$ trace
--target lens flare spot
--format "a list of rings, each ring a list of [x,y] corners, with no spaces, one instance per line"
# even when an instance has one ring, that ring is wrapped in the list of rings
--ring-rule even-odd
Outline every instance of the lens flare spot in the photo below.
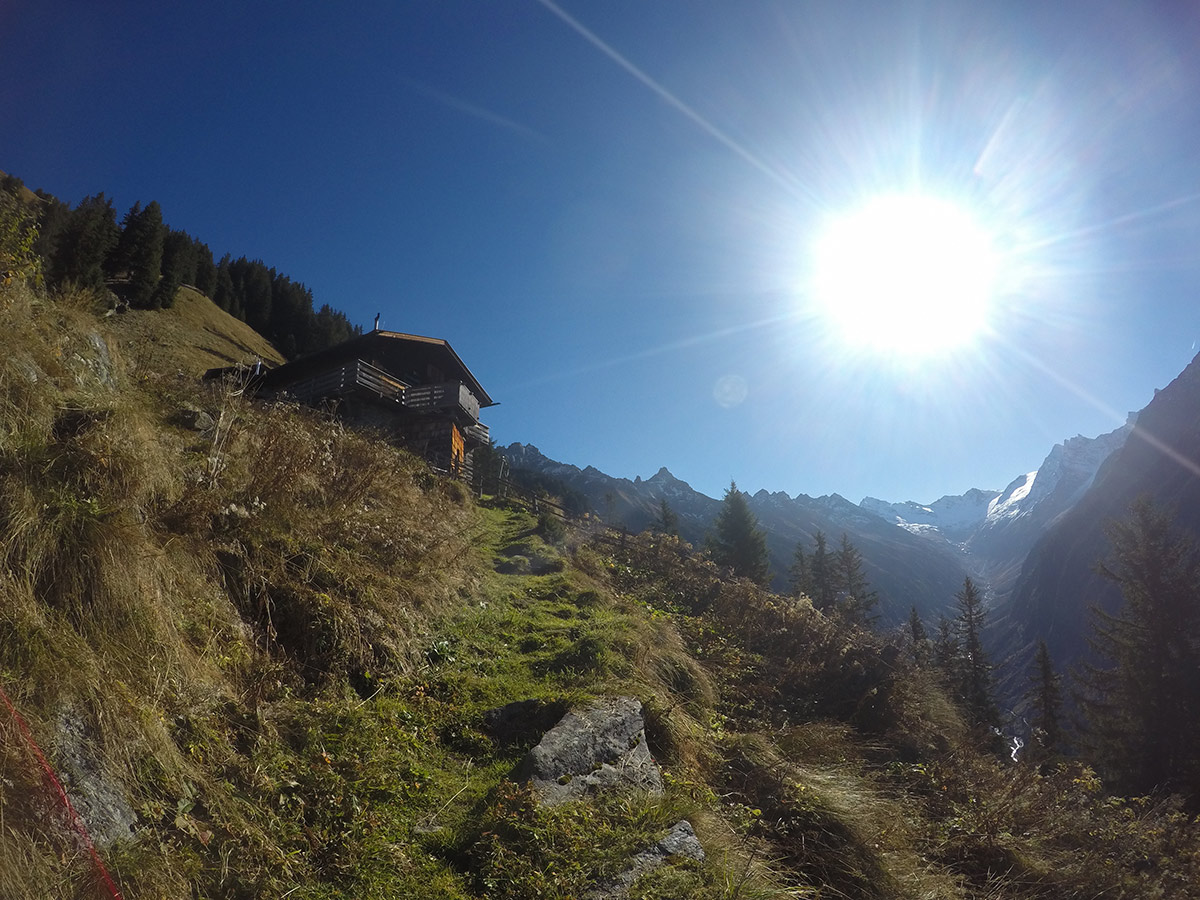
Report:
[[[733,408],[744,402],[748,395],[749,388],[747,380],[742,376],[734,374],[727,374],[717,379],[713,389],[713,396],[716,403],[723,408]]]

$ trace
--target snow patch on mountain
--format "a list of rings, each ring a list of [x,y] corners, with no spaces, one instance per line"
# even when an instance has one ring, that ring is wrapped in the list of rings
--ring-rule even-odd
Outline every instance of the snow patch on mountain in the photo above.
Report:
[[[947,495],[927,505],[914,502],[894,503],[868,497],[861,502],[861,507],[913,533],[931,535],[936,532],[955,542],[976,544],[975,538],[983,534],[1006,530],[1019,520],[1023,521],[1035,515],[1039,527],[1075,504],[1089,488],[1104,461],[1123,445],[1134,424],[1137,415],[1132,413],[1124,426],[1095,438],[1076,436],[1054,446],[1038,469],[1018,476],[1002,491],[971,490],[961,495]]]
[[[990,504],[1001,492],[972,489],[961,495],[947,495],[927,505],[909,501],[902,503],[891,503],[874,498],[866,497],[859,506],[913,533],[926,533],[933,529],[951,537],[966,537],[986,520]]]

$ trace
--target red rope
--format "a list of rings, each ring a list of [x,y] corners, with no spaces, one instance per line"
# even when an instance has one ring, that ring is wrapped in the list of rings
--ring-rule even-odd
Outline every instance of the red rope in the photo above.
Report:
[[[89,853],[97,874],[110,896],[116,900],[123,900],[120,892],[102,861],[87,829],[50,764],[34,738],[27,723],[17,710],[2,686],[0,686],[0,697],[3,701],[26,743],[42,770],[45,779],[64,811],[68,825],[77,833]]]

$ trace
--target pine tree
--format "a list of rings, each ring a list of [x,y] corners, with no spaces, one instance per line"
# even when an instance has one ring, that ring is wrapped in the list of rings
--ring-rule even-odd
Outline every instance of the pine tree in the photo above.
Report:
[[[735,482],[731,481],[731,485],[724,495],[723,502],[714,524],[715,532],[709,539],[708,548],[713,559],[720,565],[730,567],[736,575],[746,578],[760,585],[766,585],[769,575],[765,532],[761,530],[744,494],[738,490]]]
[[[803,542],[798,542],[794,550],[793,561],[789,571],[789,583],[792,596],[797,597],[809,595],[811,591],[811,573],[809,561],[804,551]]]
[[[877,617],[874,610],[878,602],[878,594],[871,590],[865,575],[862,557],[857,548],[851,543],[847,534],[843,533],[838,551],[835,556],[837,585],[842,593],[839,608],[845,618],[853,624],[862,627],[868,627]]]
[[[991,666],[982,644],[982,633],[985,617],[982,599],[972,580],[967,577],[961,590],[955,596],[958,612],[956,623],[961,640],[961,655],[958,687],[965,711],[974,724],[998,725],[999,717],[992,696]]]
[[[837,585],[834,559],[828,549],[826,536],[819,529],[814,536],[815,547],[810,560],[811,596],[814,606],[823,611],[831,610],[835,606],[837,595]]]
[[[1058,675],[1054,669],[1045,640],[1039,640],[1036,656],[1029,674],[1029,686],[1026,697],[1031,709],[1030,721],[1034,741],[1042,754],[1051,754],[1057,751],[1061,742],[1061,727],[1062,701]]]
[[[1193,541],[1176,533],[1171,516],[1143,496],[1133,503],[1129,520],[1112,523],[1107,529],[1112,555],[1098,566],[1100,573],[1120,586],[1125,604],[1116,616],[1094,609],[1092,647],[1107,664],[1084,667],[1082,704],[1091,730],[1087,738],[1102,770],[1123,790],[1142,792],[1157,789],[1176,789],[1200,800],[1200,559]]]

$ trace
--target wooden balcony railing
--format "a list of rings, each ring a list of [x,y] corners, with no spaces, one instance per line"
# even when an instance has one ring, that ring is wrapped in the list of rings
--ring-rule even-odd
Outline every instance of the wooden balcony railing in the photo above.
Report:
[[[464,412],[473,424],[478,423],[480,409],[478,400],[465,384],[455,381],[410,387],[405,390],[401,401],[406,407],[416,410],[454,410]]]
[[[327,398],[347,396],[359,389],[364,389],[381,397],[401,402],[407,387],[405,383],[389,375],[381,369],[361,360],[353,360],[340,368],[323,373],[293,384],[286,388],[286,393],[302,403],[307,403]]]
[[[488,436],[487,427],[479,424],[480,409],[478,400],[464,383],[456,381],[416,386],[410,386],[379,368],[361,360],[354,360],[337,369],[325,372],[287,387],[285,392],[298,401],[306,403],[329,398],[346,396],[364,390],[383,398],[393,400],[415,411],[450,411],[465,414],[469,423],[466,428],[478,430],[472,435],[486,443]]]

